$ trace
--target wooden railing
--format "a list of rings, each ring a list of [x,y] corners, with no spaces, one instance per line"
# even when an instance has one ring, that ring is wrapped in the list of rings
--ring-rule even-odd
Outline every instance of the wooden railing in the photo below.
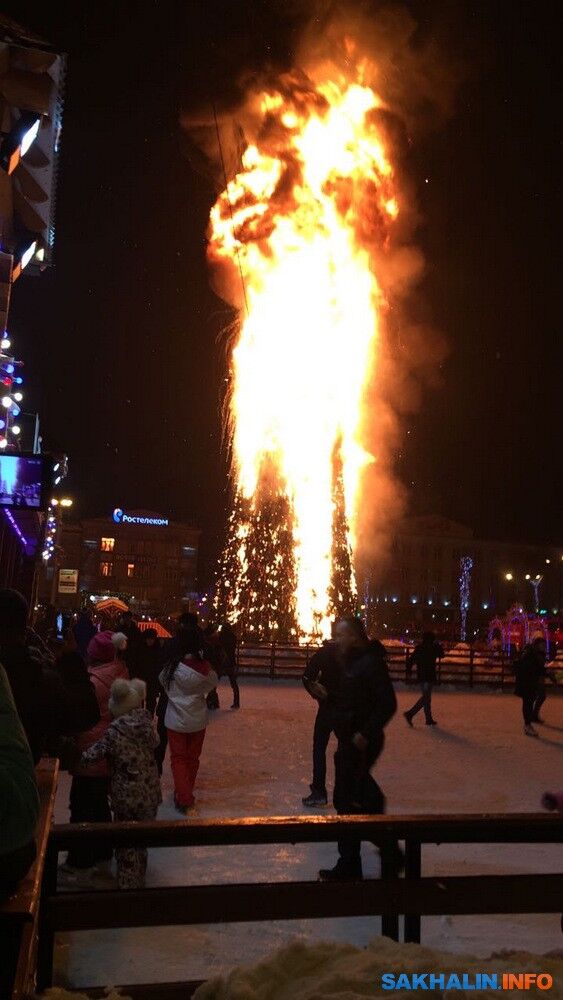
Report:
[[[36,769],[37,780],[40,802],[40,812],[36,838],[36,858],[27,875],[20,883],[14,893],[0,907],[0,935],[3,939],[5,947],[4,960],[10,968],[9,977],[12,1000],[21,1000],[34,992],[40,902],[48,838],[51,827],[58,776],[58,761],[44,759]]]
[[[468,651],[451,648],[437,664],[438,683],[473,687],[482,685],[500,688],[514,688],[514,676],[511,661],[504,653],[481,650],[471,646]],[[313,654],[320,648],[316,645],[260,644],[241,643],[238,648],[237,659],[240,674],[272,678],[299,678]],[[412,682],[416,676],[415,671],[408,675],[407,660],[414,646],[388,645],[386,649],[389,669],[393,681]],[[558,668],[563,673],[563,661]]]
[[[398,941],[400,915],[404,916],[404,941],[419,941],[423,915],[503,913],[561,913],[563,897],[563,873],[450,876],[422,876],[422,848],[423,844],[563,843],[563,818],[545,814],[482,814],[449,816],[274,817],[189,821],[57,826],[51,832],[45,868],[40,930],[38,984],[41,989],[51,985],[54,937],[57,932],[110,928],[223,923],[244,921],[362,916],[382,916],[382,933]],[[347,834],[380,844],[392,838],[405,841],[406,863],[404,879],[383,868],[381,879],[342,883],[326,883],[315,881],[199,885],[56,894],[57,861],[59,852],[81,846],[199,847],[333,842]],[[135,998],[188,997],[197,984],[190,983],[137,986],[122,984],[124,990]]]

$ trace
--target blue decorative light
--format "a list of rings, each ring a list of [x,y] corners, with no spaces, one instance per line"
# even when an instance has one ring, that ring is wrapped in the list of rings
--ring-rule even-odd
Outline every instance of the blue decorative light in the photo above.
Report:
[[[11,525],[17,535],[22,543],[25,549],[29,548],[28,547],[28,542],[14,518],[11,512],[8,508],[4,508],[4,511],[6,518]]]
[[[460,588],[460,617],[461,623],[460,638],[462,642],[466,642],[466,634],[467,614],[470,604],[470,589],[471,573],[473,566],[473,560],[470,556],[465,556],[460,559],[460,569],[461,571],[459,580]]]

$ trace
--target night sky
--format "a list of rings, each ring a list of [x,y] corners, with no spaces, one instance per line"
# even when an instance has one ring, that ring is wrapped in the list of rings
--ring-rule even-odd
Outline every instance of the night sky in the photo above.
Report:
[[[295,0],[268,2],[90,3],[3,2],[1,10],[69,53],[57,210],[56,267],[39,278],[23,278],[14,289],[10,328],[27,368],[27,407],[40,410],[45,443],[68,452],[71,472],[66,485],[79,514],[102,514],[117,506],[150,508],[168,516],[195,518],[204,531],[204,572],[219,544],[226,500],[225,458],[221,451],[220,404],[225,368],[218,337],[230,313],[210,289],[205,259],[205,228],[214,190],[205,175],[194,170],[178,120],[183,107],[220,100],[241,69],[269,61],[289,66],[306,8]],[[468,524],[481,536],[522,541],[559,541],[561,353],[557,340],[559,288],[558,167],[560,110],[556,82],[556,4],[523,0],[426,1],[407,4],[426,38],[436,32],[465,70],[450,120],[420,140],[412,159],[423,219],[418,238],[428,262],[422,290],[428,314],[450,343],[439,389],[426,390],[421,410],[405,424],[410,431],[396,471],[412,491],[413,512],[438,512]]]

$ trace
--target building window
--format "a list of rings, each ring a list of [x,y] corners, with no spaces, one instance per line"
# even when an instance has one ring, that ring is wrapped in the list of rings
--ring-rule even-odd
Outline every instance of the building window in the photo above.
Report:
[[[102,537],[101,540],[101,546],[100,544],[101,551],[108,552],[113,552],[115,545],[115,538]]]
[[[84,543],[84,546],[90,549],[97,549],[98,545],[96,539],[85,539],[83,545]]]
[[[182,545],[182,555],[189,558],[191,557],[195,557],[197,553],[197,549],[195,547],[187,545]]]
[[[128,563],[127,566],[127,577],[131,579],[134,575],[135,569],[135,564],[133,563]]]
[[[108,561],[102,561],[100,564],[100,575],[104,577],[108,577],[112,576],[113,572],[113,563]]]

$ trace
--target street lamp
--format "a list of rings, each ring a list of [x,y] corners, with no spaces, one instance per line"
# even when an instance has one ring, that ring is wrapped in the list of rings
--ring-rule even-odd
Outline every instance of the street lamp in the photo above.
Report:
[[[60,514],[56,519],[54,527],[52,548],[54,557],[53,560],[53,575],[51,593],[51,604],[56,605],[60,555],[59,546],[61,538],[62,526],[63,510],[70,508],[73,504],[73,499],[66,497],[61,498],[52,498],[50,506],[53,510],[58,507],[62,508]]]
[[[513,580],[513,575],[511,572],[507,572],[505,575],[505,580],[509,582]]]

